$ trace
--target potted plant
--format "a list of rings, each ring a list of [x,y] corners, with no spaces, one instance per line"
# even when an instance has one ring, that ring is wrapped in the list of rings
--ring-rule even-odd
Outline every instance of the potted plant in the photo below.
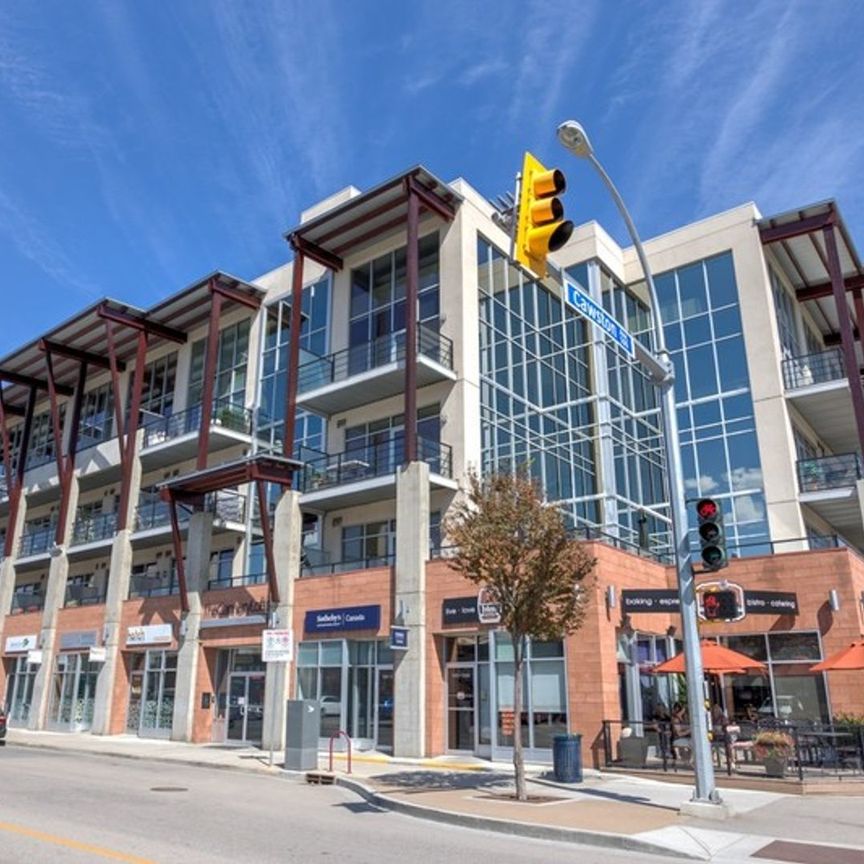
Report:
[[[788,760],[794,748],[794,743],[789,734],[778,730],[766,730],[758,733],[754,741],[754,751],[757,758],[764,763],[766,777],[784,777]]]

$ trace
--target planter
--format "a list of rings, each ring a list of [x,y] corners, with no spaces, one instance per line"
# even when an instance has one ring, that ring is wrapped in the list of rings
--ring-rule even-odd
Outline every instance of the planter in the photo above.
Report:
[[[785,777],[787,764],[788,759],[784,756],[770,756],[764,758],[763,762],[765,769],[765,773],[766,777],[779,778]]]

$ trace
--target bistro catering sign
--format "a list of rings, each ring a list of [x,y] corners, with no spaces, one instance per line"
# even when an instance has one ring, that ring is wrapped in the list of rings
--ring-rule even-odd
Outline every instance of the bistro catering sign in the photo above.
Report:
[[[11,636],[7,637],[5,641],[5,653],[13,653],[25,652],[37,648],[37,634],[27,634],[29,635]]]
[[[643,589],[641,590],[622,590],[621,595],[622,612],[633,614],[638,613],[678,613],[681,609],[677,591],[664,589]],[[778,615],[798,615],[797,593],[791,592],[752,591],[744,590],[744,613],[749,614]]]
[[[380,625],[380,605],[369,605],[320,610],[310,610],[306,612],[304,622],[304,633],[321,633],[338,632],[354,630],[377,630]]]
[[[126,642],[127,646],[132,645],[163,644],[172,642],[173,636],[173,626],[170,624],[160,624],[157,625],[132,626],[128,628]]]

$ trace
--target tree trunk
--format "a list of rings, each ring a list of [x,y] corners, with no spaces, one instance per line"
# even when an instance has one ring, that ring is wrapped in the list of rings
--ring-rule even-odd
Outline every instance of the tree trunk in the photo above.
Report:
[[[517,800],[526,801],[528,797],[527,792],[521,730],[521,721],[523,697],[522,692],[522,672],[524,656],[523,637],[512,636],[514,652],[514,716],[513,733],[514,737],[513,756]]]

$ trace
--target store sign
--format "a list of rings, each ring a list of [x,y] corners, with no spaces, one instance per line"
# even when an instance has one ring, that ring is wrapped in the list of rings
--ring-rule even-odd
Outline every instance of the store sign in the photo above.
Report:
[[[309,633],[323,633],[359,630],[377,630],[380,625],[380,605],[369,605],[323,610],[311,610],[306,613],[304,621],[304,632]]]
[[[60,650],[77,650],[89,648],[96,645],[97,641],[97,634],[95,630],[89,631],[71,631],[60,635]]]
[[[681,609],[677,590],[659,589],[644,589],[642,590],[622,590],[621,595],[621,608],[624,613],[678,613]]]
[[[37,634],[29,634],[27,635],[6,637],[5,646],[5,653],[25,652],[35,648],[37,644]]]
[[[477,600],[478,619],[481,624],[498,624],[501,620],[501,613],[499,604],[493,600],[491,591],[485,587],[480,589]]]
[[[90,647],[89,652],[89,656],[88,658],[91,663],[104,663],[107,659],[107,649],[104,647]]]
[[[226,619],[238,624],[260,623],[265,622],[268,611],[268,600],[247,600],[242,601],[212,604],[204,608],[204,615],[205,621],[201,626],[208,626],[206,621],[212,619]]]
[[[797,598],[797,594],[791,592],[745,591],[744,596],[745,612],[749,614],[781,615],[785,614],[798,615],[799,613]]]
[[[173,638],[173,626],[170,624],[155,625],[133,626],[128,628],[127,633],[126,646],[133,646],[170,643]]]
[[[293,630],[288,629],[284,630],[262,630],[262,662],[291,662],[293,658]]]
[[[43,651],[38,649],[37,649],[27,651],[27,663],[33,665],[41,665],[43,661]]]
[[[470,623],[474,624],[478,623],[478,617],[477,596],[470,596],[468,597],[454,598],[444,599],[442,606],[442,621],[443,625],[459,624]]]
[[[391,626],[390,637],[390,646],[391,650],[406,651],[408,650],[408,628],[402,627]]]

